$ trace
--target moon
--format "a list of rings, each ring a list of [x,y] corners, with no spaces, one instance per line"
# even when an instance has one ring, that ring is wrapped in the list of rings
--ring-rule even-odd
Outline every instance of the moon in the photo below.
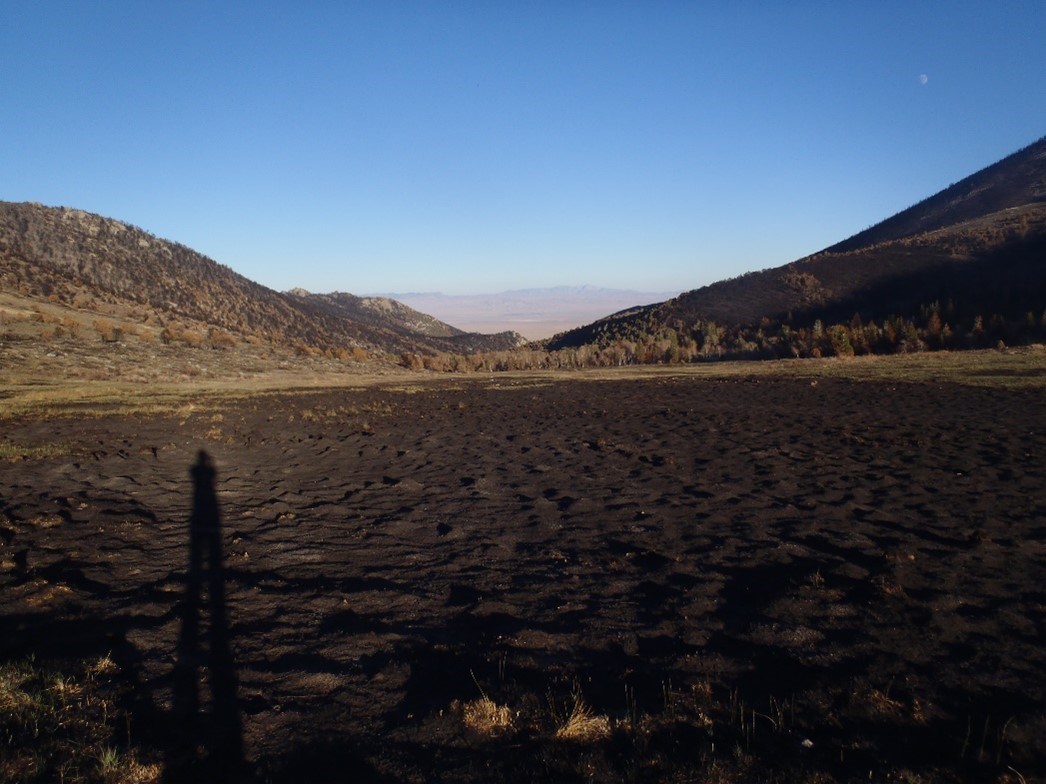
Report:
[[[920,84],[925,85],[929,82],[929,78],[927,74],[924,73],[919,75],[918,79],[919,79]]]

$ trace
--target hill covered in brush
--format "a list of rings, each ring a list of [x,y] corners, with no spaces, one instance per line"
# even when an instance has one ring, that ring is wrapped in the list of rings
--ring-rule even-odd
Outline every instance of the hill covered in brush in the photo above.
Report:
[[[672,361],[721,356],[762,357],[886,352],[1018,343],[1046,338],[1046,150],[1046,137],[878,224],[820,252],[781,267],[755,272],[700,288],[658,304],[627,310],[552,338],[546,348],[610,352],[609,361]]]
[[[302,351],[357,356],[509,349],[522,341],[516,334],[482,335],[464,332],[395,302],[378,298],[361,298],[348,294],[314,295],[301,291],[283,293],[271,290],[182,245],[159,238],[126,223],[75,209],[47,207],[39,204],[0,202],[0,293],[24,300],[22,310],[31,309],[34,301],[70,308],[67,331],[88,321],[113,324],[122,333],[154,334],[164,342],[210,343],[215,348],[246,340]]]

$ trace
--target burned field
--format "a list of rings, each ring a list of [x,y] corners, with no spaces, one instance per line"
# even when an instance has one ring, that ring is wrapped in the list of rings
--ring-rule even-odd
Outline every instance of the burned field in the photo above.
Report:
[[[0,660],[64,666],[108,656],[119,669],[121,718],[110,743],[135,747],[168,780],[334,781],[741,780],[1027,780],[1046,774],[1046,490],[1046,405],[1041,390],[972,388],[955,384],[762,377],[709,379],[676,377],[578,382],[503,378],[256,396],[144,417],[125,414],[5,421],[0,476]]]

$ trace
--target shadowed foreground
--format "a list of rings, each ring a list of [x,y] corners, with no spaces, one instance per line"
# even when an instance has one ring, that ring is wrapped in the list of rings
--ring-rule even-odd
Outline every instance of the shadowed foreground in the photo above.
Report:
[[[165,777],[170,781],[189,781],[203,777],[221,781],[236,781],[242,774],[242,734],[235,668],[230,646],[229,627],[225,602],[225,579],[220,512],[214,485],[216,474],[209,455],[202,450],[190,472],[193,480],[193,506],[189,530],[189,563],[186,575],[186,588],[181,610],[181,626],[177,645],[172,692],[173,718]],[[205,682],[206,704],[200,704],[201,681]]]
[[[1001,391],[942,385],[766,379],[674,379],[576,384],[477,382],[411,392],[376,389],[268,397],[182,417],[8,423],[12,442],[68,444],[70,456],[0,464],[4,532],[0,656],[57,660],[110,653],[132,685],[131,735],[167,762],[167,776],[268,781],[791,780],[1011,780],[1046,775],[1043,636],[1046,562],[1046,405],[1040,391]],[[190,504],[202,533],[185,564]],[[574,734],[562,727],[586,707],[593,722]]]

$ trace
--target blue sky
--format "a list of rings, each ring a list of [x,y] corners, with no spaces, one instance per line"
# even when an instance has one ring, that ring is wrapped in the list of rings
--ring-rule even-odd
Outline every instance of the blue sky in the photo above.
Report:
[[[318,291],[483,293],[517,288],[583,284],[655,291],[685,290],[751,270],[778,266],[845,238],[1046,134],[1046,2],[583,2],[571,0],[440,2],[41,2],[0,2],[0,199],[77,207],[129,222],[195,249],[267,286]]]

